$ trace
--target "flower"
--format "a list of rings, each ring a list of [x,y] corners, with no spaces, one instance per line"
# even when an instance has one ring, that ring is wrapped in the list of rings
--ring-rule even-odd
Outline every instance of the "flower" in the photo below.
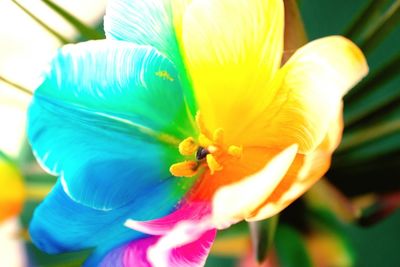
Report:
[[[44,251],[51,253],[94,247],[96,251],[85,264],[93,266],[199,266],[203,264],[214,239],[216,231],[244,219],[249,221],[265,219],[281,211],[323,175],[328,170],[331,155],[339,142],[342,129],[341,97],[367,73],[367,64],[361,51],[347,39],[337,36],[323,38],[312,42],[301,48],[280,68],[283,49],[283,0],[145,0],[115,0],[108,3],[105,20],[106,40],[64,46],[51,64],[51,69],[36,92],[29,110],[28,136],[35,154],[42,166],[59,177],[57,184],[35,213],[30,228],[33,242]]]
[[[10,159],[7,157],[0,151],[0,248],[0,266],[26,266],[26,258],[22,241],[18,237],[21,231],[19,222],[18,221],[18,216],[22,209],[25,198],[25,189],[21,175],[19,171]]]
[[[21,176],[19,172],[7,158],[0,152],[0,223],[19,214],[22,209],[25,196],[25,192]]]

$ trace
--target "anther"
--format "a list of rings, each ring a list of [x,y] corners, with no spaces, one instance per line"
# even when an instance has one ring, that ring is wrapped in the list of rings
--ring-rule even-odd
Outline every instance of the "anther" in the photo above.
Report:
[[[218,145],[222,145],[223,143],[224,134],[224,130],[221,128],[219,128],[215,130],[213,134],[213,142]]]
[[[217,161],[213,155],[212,154],[208,154],[206,157],[206,161],[208,166],[210,170],[210,174],[212,175],[216,172],[214,171],[219,171],[223,169],[223,166],[217,162]]]
[[[237,147],[239,146],[230,145],[232,146],[229,146],[228,150],[228,154],[237,158],[241,158],[243,151],[242,147]]]
[[[169,169],[171,174],[177,177],[191,177],[195,175],[197,173],[199,165],[197,162],[193,161],[183,161],[185,162],[181,162],[171,165],[170,169]]]
[[[189,156],[193,154],[197,150],[198,146],[195,141],[192,137],[188,137],[179,144],[179,151],[181,155]]]

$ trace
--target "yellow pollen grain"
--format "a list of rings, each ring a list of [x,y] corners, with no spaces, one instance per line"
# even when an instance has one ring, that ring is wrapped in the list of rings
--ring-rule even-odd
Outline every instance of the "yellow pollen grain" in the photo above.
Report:
[[[185,139],[179,144],[179,151],[181,155],[189,156],[195,153],[198,147],[194,139],[195,138],[189,137]]]
[[[171,77],[171,76],[167,71],[163,70],[164,71],[158,71],[154,74],[157,76],[167,80],[171,81],[171,82],[175,80]]]
[[[198,163],[194,161],[183,161],[185,162],[181,162],[171,165],[169,170],[171,174],[175,176],[176,177],[191,177],[195,175],[197,173],[198,169]]]
[[[223,169],[223,166],[217,162],[217,161],[213,155],[212,154],[208,154],[206,157],[207,164],[210,170],[211,175],[212,175],[216,172],[214,171],[219,171]]]

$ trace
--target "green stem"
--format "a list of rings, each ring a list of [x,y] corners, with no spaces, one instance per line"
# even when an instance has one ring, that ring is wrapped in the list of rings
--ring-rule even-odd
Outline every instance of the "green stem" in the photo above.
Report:
[[[54,11],[66,20],[84,37],[89,40],[98,39],[104,39],[104,35],[100,33],[96,30],[86,25],[78,19],[64,9],[53,2],[49,0],[41,0]]]
[[[22,92],[31,96],[33,95],[32,91],[31,91],[28,89],[7,79],[2,76],[0,76],[0,81],[1,81],[17,89]]]
[[[71,43],[71,41],[70,41],[54,30],[41,20],[19,3],[15,0],[12,0],[12,2],[20,8],[20,9],[34,20],[46,30],[55,37],[63,44]]]
[[[386,12],[375,25],[366,35],[364,42],[360,45],[361,49],[366,53],[370,53],[389,33],[393,31],[400,21],[400,0],[396,0]]]

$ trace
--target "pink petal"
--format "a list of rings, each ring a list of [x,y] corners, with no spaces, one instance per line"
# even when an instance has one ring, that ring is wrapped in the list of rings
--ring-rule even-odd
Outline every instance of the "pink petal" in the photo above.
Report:
[[[163,237],[154,236],[133,241],[127,245],[115,249],[108,254],[103,260],[100,266],[103,267],[110,267],[114,266],[129,267],[133,266],[138,267],[150,267],[154,266],[159,267],[190,267],[203,266],[205,262],[217,232],[214,228],[203,233],[194,240],[187,240],[188,243],[178,247],[172,247],[175,245],[170,243],[170,248],[166,251],[160,248],[159,242],[163,248],[165,243],[162,240]],[[171,234],[168,239],[172,238]]]
[[[166,216],[159,219],[148,221],[144,221],[126,220],[125,226],[137,231],[147,234],[154,235],[163,235],[172,230],[178,222],[190,220],[191,221],[197,221],[209,216],[211,213],[211,207],[210,203],[204,202],[192,202],[180,205],[182,206],[174,212]]]

